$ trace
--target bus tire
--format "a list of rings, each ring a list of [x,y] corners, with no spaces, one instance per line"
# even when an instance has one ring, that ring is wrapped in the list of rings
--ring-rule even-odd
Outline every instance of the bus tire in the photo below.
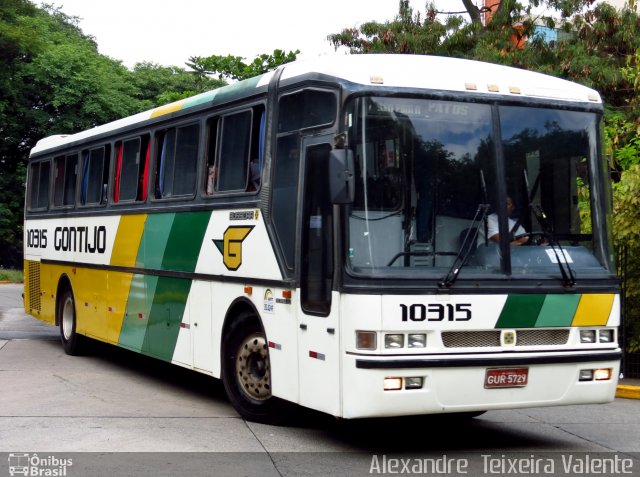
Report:
[[[77,325],[75,302],[73,293],[70,288],[66,288],[59,296],[57,304],[57,311],[61,342],[65,353],[69,355],[78,355],[82,353],[85,342],[85,337],[76,333],[76,323]]]
[[[226,393],[232,405],[243,418],[251,421],[270,424],[277,424],[283,421],[283,401],[271,395],[271,373],[268,344],[265,334],[257,317],[252,312],[241,312],[233,321],[227,333],[222,350],[222,378]]]

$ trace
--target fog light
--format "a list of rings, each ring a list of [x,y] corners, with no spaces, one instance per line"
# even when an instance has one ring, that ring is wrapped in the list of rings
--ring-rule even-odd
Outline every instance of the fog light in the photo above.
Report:
[[[598,341],[602,343],[612,343],[614,340],[614,330],[612,329],[602,329],[598,331]]]
[[[596,339],[596,334],[595,330],[580,330],[580,342],[583,343],[595,343]]]
[[[356,331],[356,348],[363,350],[376,350],[377,346],[376,332],[370,331]]]
[[[426,345],[426,334],[409,334],[408,337],[408,347],[411,348],[424,348]]]
[[[584,369],[579,371],[579,381],[592,381],[593,379],[593,370],[588,369]]]
[[[602,381],[609,380],[611,379],[612,371],[609,367],[605,369],[595,369],[593,373],[594,379],[597,381]]]
[[[386,377],[388,378],[384,378],[384,390],[398,390],[402,389],[402,378],[398,377]]]
[[[421,377],[406,377],[405,379],[404,377],[405,385],[405,389],[421,389],[423,386],[423,378]]]
[[[404,345],[404,334],[385,334],[385,348],[402,348]]]

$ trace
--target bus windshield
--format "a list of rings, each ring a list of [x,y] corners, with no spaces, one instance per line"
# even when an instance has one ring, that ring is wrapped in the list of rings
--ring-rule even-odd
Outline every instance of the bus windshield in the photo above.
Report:
[[[542,275],[556,278],[567,271],[580,276],[605,273],[607,265],[603,247],[593,246],[607,241],[593,227],[592,179],[599,170],[597,135],[599,117],[594,113],[537,107],[499,106],[478,103],[395,97],[369,97],[352,100],[347,111],[348,147],[354,152],[356,181],[354,202],[348,212],[348,265],[353,273],[367,275],[441,275],[457,261],[463,262],[460,277],[483,274]]]

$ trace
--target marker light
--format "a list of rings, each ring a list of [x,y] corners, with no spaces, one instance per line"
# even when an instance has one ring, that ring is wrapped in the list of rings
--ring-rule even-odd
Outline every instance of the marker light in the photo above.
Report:
[[[402,348],[404,345],[404,334],[385,334],[385,348]]]
[[[364,350],[375,350],[377,347],[376,332],[370,331],[356,331],[356,348]]]
[[[422,348],[426,347],[426,334],[409,334],[408,337],[408,347],[411,348]]]
[[[580,330],[580,342],[583,343],[595,343],[596,341],[596,334],[595,330]]]
[[[388,378],[384,378],[384,390],[398,390],[402,389],[402,378],[398,377],[386,377]]]

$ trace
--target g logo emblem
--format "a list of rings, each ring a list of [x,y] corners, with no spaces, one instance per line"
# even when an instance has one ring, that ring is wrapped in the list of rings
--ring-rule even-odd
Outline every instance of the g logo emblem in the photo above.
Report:
[[[223,256],[223,262],[227,269],[231,271],[237,270],[242,265],[242,243],[255,226],[229,226],[224,233],[222,240],[212,239],[215,245]]]

